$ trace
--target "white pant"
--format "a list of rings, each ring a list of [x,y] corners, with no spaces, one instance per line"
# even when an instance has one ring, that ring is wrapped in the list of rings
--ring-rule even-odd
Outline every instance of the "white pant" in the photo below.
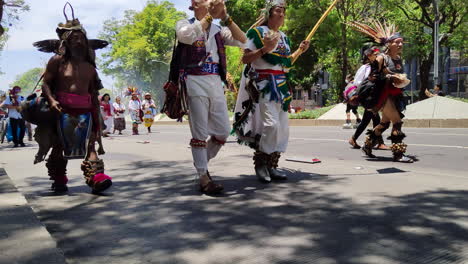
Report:
[[[112,116],[108,116],[106,120],[104,120],[104,124],[106,125],[106,129],[102,132],[106,132],[111,133],[111,129],[113,128],[114,122],[114,118]]]
[[[206,147],[196,147],[192,146],[192,153],[194,161],[194,165],[200,175],[205,174],[208,169],[208,161],[216,156],[222,145],[212,139],[214,137],[219,141],[224,141],[228,138],[230,131],[230,125],[225,96],[212,98],[213,97],[192,96],[188,96],[189,114],[189,120],[192,138],[201,141],[206,141],[209,136],[213,137],[207,142]]]
[[[264,98],[260,98],[259,107],[261,118],[263,122],[263,127],[259,144],[259,150],[267,154],[270,154],[274,152],[285,152],[287,148],[289,138],[289,134],[288,113],[283,111],[281,103],[276,102],[268,100],[268,95]]]

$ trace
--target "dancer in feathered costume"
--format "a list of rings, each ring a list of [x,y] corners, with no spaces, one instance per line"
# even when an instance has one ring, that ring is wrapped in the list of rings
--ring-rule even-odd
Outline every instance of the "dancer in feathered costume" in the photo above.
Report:
[[[85,158],[81,167],[87,184],[92,188],[93,193],[99,193],[110,187],[112,183],[111,178],[104,174],[104,161],[98,158],[94,143],[100,142],[100,116],[98,95],[102,85],[95,68],[95,56],[94,49],[105,47],[108,42],[97,40],[88,40],[85,30],[78,19],[75,19],[73,9],[68,2],[64,8],[66,23],[60,23],[56,30],[59,40],[47,40],[38,42],[34,44],[40,51],[57,53],[49,61],[43,77],[42,91],[44,97],[48,100],[51,110],[56,112],[56,120],[51,120],[45,125],[39,124],[35,136],[40,146],[52,146],[52,151],[48,158],[46,165],[51,180],[53,180],[52,189],[56,192],[63,192],[68,190],[67,185],[66,167],[69,159]],[[67,5],[72,9],[73,15],[72,20],[69,20],[65,12]],[[41,156],[36,158],[37,162],[41,161],[49,150],[45,149],[41,152]],[[98,150],[99,154],[105,154],[101,144]]]
[[[282,0],[268,0],[259,20],[254,27],[247,32],[248,41],[242,61],[247,64],[242,77],[240,88],[235,110],[235,118],[233,128],[239,142],[248,145],[255,150],[254,155],[255,172],[259,180],[263,182],[268,182],[272,180],[285,180],[287,176],[276,170],[281,153],[286,151],[289,137],[288,114],[289,106],[292,99],[291,93],[287,83],[287,75],[292,64],[291,58],[298,54],[293,54],[289,38],[279,29],[284,23],[286,7],[286,2]],[[309,41],[303,41],[296,53],[303,53],[309,48]]]
[[[358,98],[362,101],[367,101],[364,105],[367,109],[372,109],[373,112],[382,111],[382,116],[381,123],[372,130],[368,130],[366,140],[362,150],[369,157],[375,157],[372,153],[372,147],[376,144],[378,139],[389,126],[391,121],[393,125],[391,135],[389,138],[392,142],[393,160],[399,162],[412,163],[413,159],[405,155],[407,145],[402,141],[406,136],[402,131],[402,120],[405,107],[403,100],[403,88],[410,83],[403,71],[403,62],[401,56],[403,49],[403,38],[394,25],[373,20],[368,24],[357,22],[350,22],[348,25],[354,29],[372,38],[373,41],[386,47],[386,52],[378,55],[376,59],[371,65],[371,73],[367,79],[367,83],[372,89],[371,97],[376,100],[367,100],[367,98]]]

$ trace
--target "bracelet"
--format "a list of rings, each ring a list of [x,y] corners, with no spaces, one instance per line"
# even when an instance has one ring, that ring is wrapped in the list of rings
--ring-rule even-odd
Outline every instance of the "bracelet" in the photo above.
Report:
[[[227,15],[225,19],[221,21],[220,20],[220,25],[224,27],[229,27],[233,22],[232,18],[228,15]]]
[[[208,14],[208,16],[207,14],[204,18],[208,24],[211,24],[213,20],[213,17],[212,16]]]

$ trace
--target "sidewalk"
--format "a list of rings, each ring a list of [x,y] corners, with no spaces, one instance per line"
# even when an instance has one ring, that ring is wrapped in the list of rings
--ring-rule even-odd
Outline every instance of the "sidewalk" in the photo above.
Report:
[[[4,169],[0,168],[0,263],[9,264],[62,264],[66,263],[63,252],[57,248],[57,244],[43,225],[37,218],[35,214],[28,204],[21,193],[15,187],[6,173]]]

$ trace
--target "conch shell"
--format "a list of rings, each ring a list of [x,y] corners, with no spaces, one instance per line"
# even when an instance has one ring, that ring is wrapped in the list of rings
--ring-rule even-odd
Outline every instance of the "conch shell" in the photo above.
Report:
[[[411,81],[408,79],[406,74],[394,74],[393,77],[397,80],[394,80],[393,85],[398,88],[403,88],[410,84]]]

